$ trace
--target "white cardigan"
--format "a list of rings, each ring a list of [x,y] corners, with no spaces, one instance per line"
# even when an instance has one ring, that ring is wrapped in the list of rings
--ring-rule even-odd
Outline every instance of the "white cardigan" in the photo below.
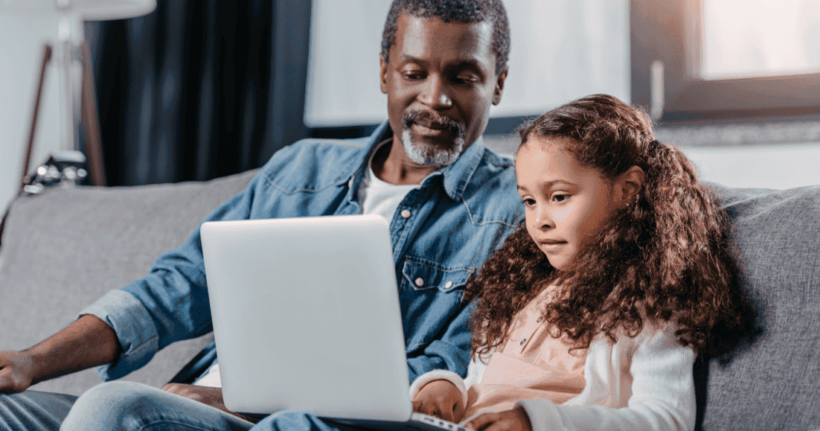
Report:
[[[593,340],[588,350],[584,371],[585,385],[582,393],[559,406],[546,399],[517,401],[516,406],[521,406],[526,410],[534,431],[577,430],[693,430],[695,425],[696,407],[693,373],[695,354],[691,348],[681,346],[674,337],[675,325],[652,326],[644,322],[644,330],[633,339],[620,333],[615,344],[600,335]],[[475,360],[470,363],[467,377],[463,380],[455,373],[444,370],[435,370],[419,376],[410,387],[411,400],[423,385],[433,380],[445,379],[455,384],[461,392],[466,406],[468,385],[480,382],[486,364]]]

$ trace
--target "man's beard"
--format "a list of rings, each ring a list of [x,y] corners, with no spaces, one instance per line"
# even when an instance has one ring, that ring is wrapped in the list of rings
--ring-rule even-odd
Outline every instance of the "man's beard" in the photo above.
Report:
[[[420,165],[441,167],[448,166],[456,161],[465,147],[464,132],[464,125],[448,117],[438,117],[426,112],[418,111],[412,111],[405,114],[402,118],[403,129],[401,137],[403,147],[410,160]],[[411,135],[410,128],[413,123],[417,123],[423,126],[438,129],[444,128],[454,136],[453,145],[445,147],[414,142]]]

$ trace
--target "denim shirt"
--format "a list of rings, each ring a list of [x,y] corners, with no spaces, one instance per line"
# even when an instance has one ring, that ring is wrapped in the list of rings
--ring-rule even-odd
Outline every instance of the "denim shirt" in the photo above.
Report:
[[[512,162],[483,147],[480,140],[465,150],[455,163],[428,176],[418,189],[411,190],[399,205],[390,224],[394,260],[403,322],[410,381],[431,369],[446,369],[465,376],[470,354],[469,306],[460,300],[467,280],[524,218]],[[176,341],[197,337],[212,331],[211,313],[198,227],[183,245],[159,256],[146,277],[107,294],[80,313],[96,315],[116,331],[122,351],[114,363],[98,367],[97,371],[103,380],[119,378],[145,365],[158,350]],[[393,135],[385,122],[370,137],[350,140],[303,140],[278,151],[251,181],[245,190],[227,201],[210,214],[204,221],[361,214],[357,191],[371,154],[379,142]],[[215,356],[214,352],[204,352],[204,358],[188,374],[195,375],[204,371]]]

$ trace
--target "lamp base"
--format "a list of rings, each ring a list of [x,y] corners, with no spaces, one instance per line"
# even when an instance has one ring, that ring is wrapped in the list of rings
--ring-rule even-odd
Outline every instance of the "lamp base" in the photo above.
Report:
[[[66,150],[68,154],[75,152],[81,156],[83,167],[81,173],[77,167],[75,174],[83,173],[77,181],[84,179],[88,175],[91,184],[97,186],[106,186],[106,180],[101,139],[101,134],[94,87],[92,66],[89,49],[87,43],[82,43],[79,50],[81,55],[83,69],[81,91],[81,124],[85,131],[86,140],[85,145],[88,162],[88,171],[85,170],[86,156],[75,150]],[[42,62],[34,106],[32,121],[24,163],[21,191],[31,192],[35,189],[24,190],[30,185],[37,174],[27,175],[34,143],[34,137],[38,119],[39,109],[46,70],[52,56],[51,46],[46,45]],[[77,156],[62,157],[58,155],[55,160],[59,165],[61,160],[76,160]],[[50,162],[54,157],[55,152],[49,160]],[[69,176],[76,177],[69,172]],[[45,167],[50,163],[46,162]]]

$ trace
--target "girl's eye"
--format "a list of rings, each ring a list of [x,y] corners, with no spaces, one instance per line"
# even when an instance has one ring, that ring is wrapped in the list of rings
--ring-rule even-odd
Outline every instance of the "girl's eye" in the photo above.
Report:
[[[566,194],[555,194],[552,199],[557,202],[563,202],[567,199],[568,199],[570,195]]]
[[[534,199],[526,198],[524,200],[523,198],[523,203],[527,206],[531,206],[535,204],[535,200]]]

